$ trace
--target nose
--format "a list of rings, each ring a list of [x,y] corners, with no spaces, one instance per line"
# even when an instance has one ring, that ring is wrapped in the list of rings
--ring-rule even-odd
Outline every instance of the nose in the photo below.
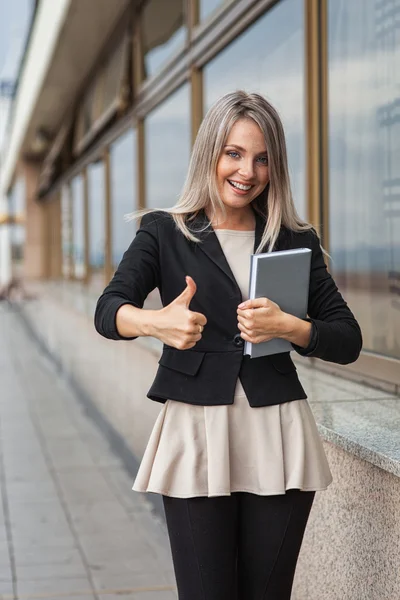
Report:
[[[254,176],[254,165],[253,160],[249,158],[250,159],[243,159],[241,162],[238,172],[244,179],[252,179]]]

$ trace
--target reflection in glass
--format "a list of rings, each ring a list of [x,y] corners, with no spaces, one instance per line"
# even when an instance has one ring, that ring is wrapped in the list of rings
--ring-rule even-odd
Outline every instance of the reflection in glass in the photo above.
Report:
[[[135,234],[136,226],[136,221],[125,222],[124,216],[134,211],[137,207],[136,180],[137,182],[136,163],[136,130],[130,129],[113,144],[110,148],[111,178],[112,218],[112,251],[113,265],[117,266],[121,259],[124,252],[129,246]]]
[[[61,234],[62,256],[62,276],[68,280],[72,275],[72,266],[73,262],[72,251],[72,211],[70,191],[68,184],[62,187],[61,196]]]
[[[144,56],[144,67],[145,79],[155,74],[166,61],[178,50],[184,46],[186,35],[186,27],[184,24],[184,0],[148,0],[145,5],[141,17],[141,24],[142,40]]]
[[[304,29],[303,16],[304,4],[303,0],[282,0],[235,40],[204,68],[204,97],[206,110],[223,94],[239,89],[263,94],[279,112],[283,122],[286,136],[290,173],[295,205],[301,217],[307,219],[307,211],[305,197],[305,114],[304,91],[305,84],[304,65]]]
[[[158,107],[145,119],[145,136],[146,144],[145,148],[147,207],[155,208],[172,207],[177,201],[185,179],[189,162],[191,145],[190,140],[190,107],[189,86],[185,84]]]
[[[84,194],[83,177],[78,175],[71,182],[72,207],[73,225],[72,253],[74,269],[73,273],[76,279],[82,279],[86,276],[85,261],[85,247],[84,224]]]
[[[224,4],[226,5],[238,1],[236,0],[199,0],[199,18],[200,22],[206,20],[211,14],[215,12],[217,8]]]
[[[25,225],[22,224],[26,214],[25,207],[25,180],[20,176],[16,181],[12,190],[8,198],[9,209],[9,214],[14,218],[16,222],[12,224],[10,229],[11,233],[11,250],[12,270],[14,276],[21,276],[22,274],[25,241],[26,237],[25,230]]]
[[[89,259],[91,276],[102,283],[101,278],[103,272],[105,261],[105,183],[104,163],[102,161],[88,166],[89,218]]]
[[[379,11],[375,0],[329,0],[329,65],[330,193],[330,250],[333,274],[360,323],[364,339],[364,349],[400,359],[400,219],[399,196],[400,168],[400,89],[397,83],[400,70],[400,39],[397,34],[394,5],[400,10],[400,1],[381,2]]]

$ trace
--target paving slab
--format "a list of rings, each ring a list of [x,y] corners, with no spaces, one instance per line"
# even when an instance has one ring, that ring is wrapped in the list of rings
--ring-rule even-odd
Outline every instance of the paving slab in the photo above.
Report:
[[[132,492],[132,477],[124,468],[121,459],[113,452],[107,439],[86,413],[74,391],[30,336],[18,314],[0,303],[0,377],[4,374],[0,402],[0,538],[0,596],[3,600],[22,600],[30,598],[53,600],[106,600],[129,598],[133,600],[176,600],[175,582],[165,524],[154,513],[151,505],[144,495]]]

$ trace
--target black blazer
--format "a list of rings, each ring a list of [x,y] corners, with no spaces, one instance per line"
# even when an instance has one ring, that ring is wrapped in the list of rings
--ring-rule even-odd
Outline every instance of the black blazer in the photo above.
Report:
[[[95,327],[100,334],[110,339],[126,339],[118,334],[115,323],[117,310],[126,302],[142,309],[146,297],[155,288],[159,289],[163,307],[172,302],[186,287],[185,276],[190,275],[197,284],[197,291],[190,305],[190,309],[204,314],[208,320],[201,339],[191,350],[180,350],[164,345],[155,379],[147,395],[150,399],[164,403],[168,398],[196,405],[217,405],[232,404],[236,382],[239,377],[252,407],[271,405],[307,397],[288,352],[253,359],[243,356],[243,342],[237,324],[237,307],[242,301],[241,293],[214,231],[196,233],[203,240],[199,243],[188,241],[176,227],[169,213],[158,211],[144,215],[135,238],[124,255],[112,280],[99,298],[95,313]],[[362,346],[362,338],[359,326],[326,268],[317,234],[312,230],[302,233],[292,232],[282,227],[274,250],[305,247],[312,249],[308,316],[313,325],[313,342],[305,349],[292,345],[300,355],[317,357],[327,361],[344,364],[356,361]],[[209,222],[203,210],[189,223],[192,230],[199,230]],[[259,245],[265,222],[263,217],[256,213],[255,250]]]

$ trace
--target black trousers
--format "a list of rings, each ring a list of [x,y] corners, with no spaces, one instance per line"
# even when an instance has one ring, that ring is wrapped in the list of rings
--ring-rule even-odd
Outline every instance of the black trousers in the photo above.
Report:
[[[282,495],[262,496],[244,492],[233,493],[229,496],[215,497],[201,497],[185,499],[163,496],[164,505],[175,573],[180,600],[290,600],[296,564],[315,493],[292,489]]]

